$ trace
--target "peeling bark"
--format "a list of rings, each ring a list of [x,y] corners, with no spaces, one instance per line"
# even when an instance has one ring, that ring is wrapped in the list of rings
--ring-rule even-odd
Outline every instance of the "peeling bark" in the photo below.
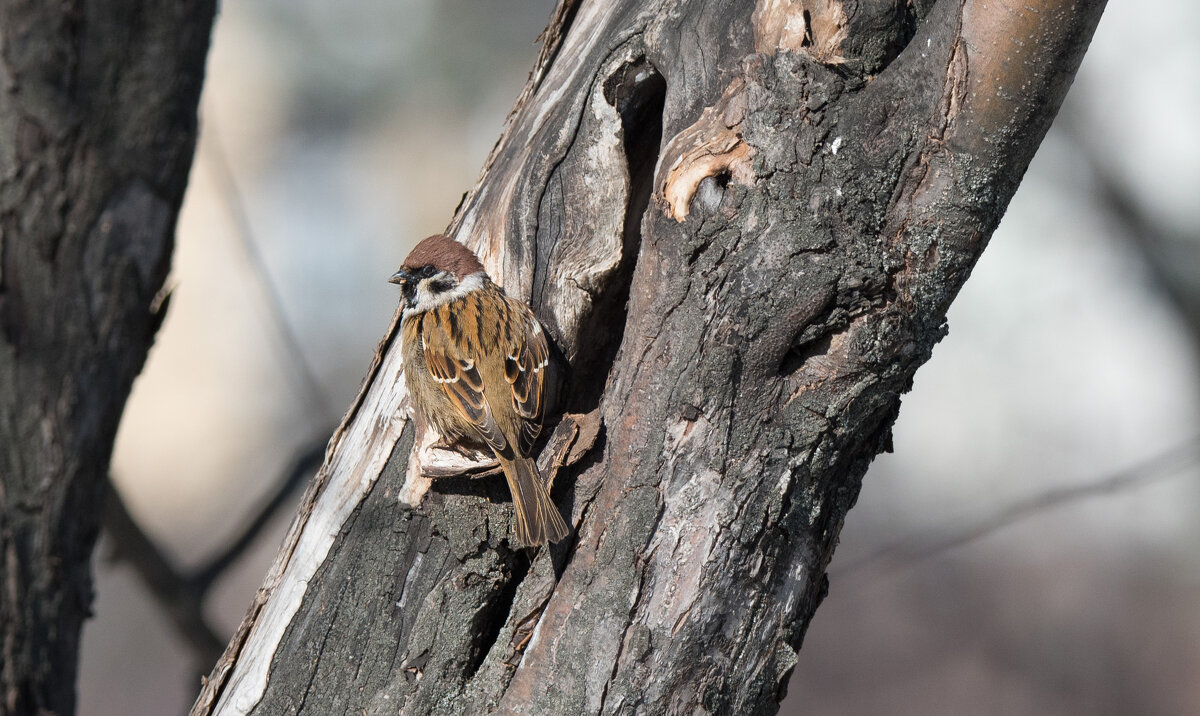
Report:
[[[945,330],[945,312],[985,246],[1071,82],[1103,5],[1065,2],[806,2],[781,0],[566,2],[555,13],[543,53],[484,172],[450,226],[509,291],[529,299],[568,363],[563,409],[596,422],[595,442],[559,471],[552,493],[577,530],[566,543],[536,552],[513,551],[505,487],[496,479],[443,478],[414,493],[419,471],[408,470],[413,440],[392,326],[275,563],[239,632],[199,697],[192,714],[343,712],[430,714],[773,713],[782,697],[807,625],[828,586],[824,572],[869,461],[888,445],[900,397]]]
[[[57,2],[0,1],[0,559],[0,713],[73,714],[80,628],[91,606],[90,560],[102,512],[111,450],[123,404],[166,309],[166,295],[161,293],[196,136],[196,111],[215,3]]]

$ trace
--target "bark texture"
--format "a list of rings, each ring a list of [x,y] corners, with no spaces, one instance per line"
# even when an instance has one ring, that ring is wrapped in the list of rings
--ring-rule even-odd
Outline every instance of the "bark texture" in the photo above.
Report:
[[[568,364],[563,408],[571,414],[555,431],[542,465],[560,464],[552,492],[577,531],[566,543],[531,554],[512,549],[505,488],[494,478],[426,478],[431,460],[407,414],[393,325],[274,566],[234,641],[207,682],[192,714],[370,713],[445,714],[774,713],[782,697],[807,624],[827,589],[826,567],[869,460],[886,447],[902,394],[945,330],[945,312],[983,250],[1073,78],[1104,4],[1062,0],[998,1],[670,0],[565,1],[553,16],[541,56],[477,187],[467,196],[449,229],[480,254],[493,277],[534,306]]]
[[[112,445],[122,408],[166,308],[162,290],[197,133],[196,111],[215,6],[211,0],[181,3],[110,0],[0,0],[0,712],[7,714],[73,714],[80,629],[92,602],[90,559],[102,512]]]

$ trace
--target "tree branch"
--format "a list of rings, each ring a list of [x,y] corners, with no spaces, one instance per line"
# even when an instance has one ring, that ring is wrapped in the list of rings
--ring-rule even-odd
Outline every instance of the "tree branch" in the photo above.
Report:
[[[826,589],[825,568],[869,460],[887,445],[900,396],[943,333],[946,309],[977,259],[1065,92],[1102,7],[1042,3],[1047,22],[970,3],[862,3],[867,22],[846,2],[697,3],[625,0],[572,4],[553,51],[536,70],[481,178],[450,225],[506,290],[530,301],[568,365],[564,410],[600,416],[600,436],[582,460],[558,475],[554,494],[577,530],[568,543],[525,559],[509,540],[510,510],[493,486],[459,491],[424,477],[409,422],[394,323],[254,606],[192,713],[244,713],[254,708],[426,713],[767,713],[776,710],[808,622]],[[1006,47],[984,32],[1007,31],[1037,59],[1014,70],[995,57]],[[1026,75],[1019,99],[996,84]]]
[[[313,442],[299,450],[289,466],[274,483],[274,491],[232,541],[203,565],[189,574],[178,569],[129,513],[118,491],[114,487],[109,489],[103,525],[113,542],[113,559],[127,562],[133,568],[191,648],[194,662],[202,669],[216,662],[224,650],[224,640],[218,637],[204,615],[204,602],[211,587],[249,548],[298,488],[318,467],[323,456],[324,442]]]
[[[169,265],[177,214],[185,188],[196,136],[196,110],[215,5],[211,0],[183,4],[102,0],[48,3],[0,0],[0,283],[0,584],[0,712],[73,714],[80,629],[92,599],[90,559],[98,531],[112,446],[122,408],[166,309],[162,286]]]
[[[294,493],[318,469],[324,456],[325,440],[311,442],[297,451],[290,464],[274,482],[273,492],[248,521],[237,536],[226,546],[187,578],[204,591],[245,553],[283,506],[287,504]]]
[[[982,539],[1021,521],[1076,503],[1084,499],[1124,491],[1177,475],[1182,470],[1195,467],[1200,460],[1200,436],[1128,468],[1094,481],[1058,487],[1020,500],[997,511],[992,515],[961,528],[914,537],[886,546],[839,569],[835,577],[857,576],[865,572],[896,571],[908,568],[931,558]]]
[[[104,527],[113,542],[113,559],[128,562],[147,586],[155,600],[162,606],[191,649],[194,663],[206,666],[215,662],[224,650],[224,640],[218,637],[203,615],[204,587],[182,575],[142,530],[129,512],[117,490],[109,489],[104,516]]]
[[[1200,345],[1200,277],[1200,232],[1182,233],[1170,231],[1139,201],[1118,171],[1103,159],[1097,149],[1077,124],[1071,122],[1063,133],[1084,162],[1095,184],[1094,204],[1098,210],[1107,214],[1129,242],[1142,256],[1157,282],[1176,308],[1190,330],[1194,341]]]

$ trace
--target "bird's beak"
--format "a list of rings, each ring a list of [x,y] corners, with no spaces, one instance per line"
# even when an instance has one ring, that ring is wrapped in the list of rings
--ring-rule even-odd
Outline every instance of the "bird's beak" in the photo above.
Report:
[[[388,282],[394,284],[402,286],[406,284],[411,279],[411,275],[402,268],[399,270],[388,279]]]

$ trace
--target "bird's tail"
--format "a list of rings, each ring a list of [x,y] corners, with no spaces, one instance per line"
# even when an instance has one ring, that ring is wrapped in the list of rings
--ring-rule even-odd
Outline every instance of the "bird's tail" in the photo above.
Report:
[[[570,533],[558,509],[552,501],[532,459],[521,457],[511,461],[501,459],[501,465],[512,493],[516,519],[515,532],[518,541],[529,547],[562,540]]]

